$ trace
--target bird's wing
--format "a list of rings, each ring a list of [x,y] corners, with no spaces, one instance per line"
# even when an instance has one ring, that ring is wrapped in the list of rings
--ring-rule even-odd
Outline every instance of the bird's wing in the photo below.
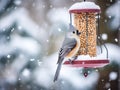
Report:
[[[63,44],[59,52],[58,62],[56,63],[61,63],[65,56],[75,47],[77,42],[75,41],[77,40],[73,39],[65,38],[63,42]]]

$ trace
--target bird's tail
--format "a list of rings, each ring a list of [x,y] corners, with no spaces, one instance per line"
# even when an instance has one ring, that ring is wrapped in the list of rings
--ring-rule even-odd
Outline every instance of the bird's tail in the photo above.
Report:
[[[62,64],[60,64],[62,63],[58,64],[56,72],[54,78],[54,82],[57,81],[60,71],[61,67]]]

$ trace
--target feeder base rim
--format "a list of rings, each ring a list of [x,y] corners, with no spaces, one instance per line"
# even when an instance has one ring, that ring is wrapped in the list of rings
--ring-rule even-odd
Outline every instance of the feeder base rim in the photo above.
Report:
[[[66,61],[62,64],[64,65],[72,67],[82,67],[86,68],[91,67],[91,68],[104,67],[104,66],[109,64],[109,60],[107,59],[100,59],[96,60],[77,60],[72,62],[72,64],[68,61]]]

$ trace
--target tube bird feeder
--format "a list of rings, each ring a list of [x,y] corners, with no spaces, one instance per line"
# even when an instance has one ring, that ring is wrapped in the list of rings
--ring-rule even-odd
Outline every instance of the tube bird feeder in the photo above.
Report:
[[[70,16],[70,22],[75,28],[81,32],[81,35],[79,36],[81,44],[79,50],[77,54],[78,58],[72,62],[72,65],[69,61],[65,61],[64,64],[64,65],[68,65],[73,67],[77,67],[92,68],[102,67],[108,64],[109,64],[108,55],[108,50],[105,44],[103,42],[102,44],[102,39],[100,34],[99,31],[100,30],[99,27],[99,15],[101,11],[99,6],[97,5],[93,2],[89,2],[85,1],[87,2],[79,2],[72,5],[69,10]],[[97,42],[101,43],[100,44],[101,49],[101,53],[103,51],[101,45],[103,44],[104,48],[105,46],[106,52],[106,57],[101,59],[101,58],[97,57],[100,55],[98,55],[97,46]]]

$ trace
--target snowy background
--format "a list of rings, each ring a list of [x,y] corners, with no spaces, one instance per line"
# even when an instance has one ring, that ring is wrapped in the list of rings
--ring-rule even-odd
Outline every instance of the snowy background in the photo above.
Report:
[[[68,30],[69,20],[69,15],[68,10],[71,5],[79,1],[84,1],[82,0],[0,0],[0,90],[120,90],[120,13],[120,0],[86,0],[88,1],[92,1],[99,5],[102,11],[100,21],[100,28],[102,37],[107,47],[109,52],[109,56],[110,64],[102,68],[92,69],[88,70],[89,75],[86,79],[83,75],[84,69],[82,68],[76,69],[65,67],[62,68],[60,76],[57,82],[53,83],[53,79],[56,68],[56,64],[58,55],[58,51],[62,43],[65,34]],[[103,49],[104,53],[107,53],[104,51]]]

